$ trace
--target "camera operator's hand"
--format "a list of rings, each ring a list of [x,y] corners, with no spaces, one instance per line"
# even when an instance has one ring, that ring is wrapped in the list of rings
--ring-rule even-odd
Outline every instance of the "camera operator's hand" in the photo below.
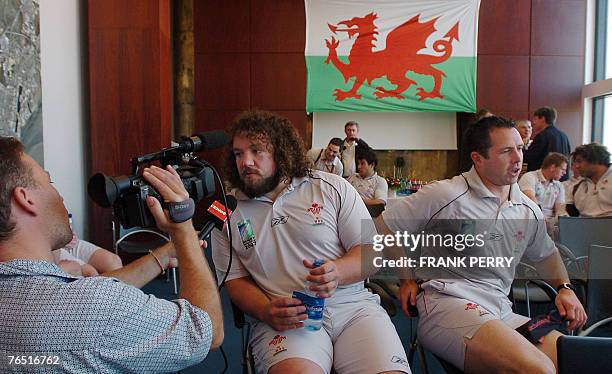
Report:
[[[145,168],[143,174],[145,180],[155,188],[166,202],[181,202],[187,200],[189,196],[177,172],[169,165],[164,169],[152,165],[150,168]],[[168,212],[164,211],[159,201],[150,196],[147,199],[147,203],[152,214],[159,228],[163,231],[171,233],[186,229],[193,230],[191,219],[181,223],[176,223],[171,220]]]

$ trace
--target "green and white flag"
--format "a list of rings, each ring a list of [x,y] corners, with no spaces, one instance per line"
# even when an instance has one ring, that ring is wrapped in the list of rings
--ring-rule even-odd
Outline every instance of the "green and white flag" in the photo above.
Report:
[[[474,112],[476,107],[476,61],[479,0],[305,0],[307,21],[305,58],[307,67],[307,97],[306,110],[310,112],[343,111],[386,112],[399,111],[455,111]]]

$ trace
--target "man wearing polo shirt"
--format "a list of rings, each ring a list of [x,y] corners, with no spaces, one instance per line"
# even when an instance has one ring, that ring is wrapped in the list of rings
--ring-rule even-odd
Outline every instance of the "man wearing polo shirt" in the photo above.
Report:
[[[579,173],[583,178],[575,184],[567,195],[567,205],[573,204],[580,215],[586,217],[605,217],[612,216],[612,167],[610,163],[610,154],[606,147],[597,143],[592,143],[577,147],[572,154],[575,167]]]
[[[388,186],[386,180],[378,175],[375,170],[377,165],[377,156],[371,149],[361,154],[357,160],[358,174],[355,174],[348,178],[349,183],[354,186],[366,205],[386,204],[388,191]]]
[[[472,253],[511,256],[518,261],[524,255],[533,262],[541,275],[560,291],[555,302],[561,316],[568,320],[570,330],[582,326],[586,320],[586,314],[569,285],[568,277],[554,244],[546,233],[543,216],[537,205],[521,192],[516,182],[521,168],[523,141],[511,122],[499,117],[491,117],[478,120],[466,133],[466,145],[474,165],[471,170],[456,177],[429,185],[386,210],[377,220],[378,233],[387,235],[400,232],[419,233],[433,225],[448,223],[455,234],[472,233],[485,233],[483,244],[474,244],[461,253],[459,247],[422,247],[421,257],[436,252],[452,257],[468,256]],[[555,372],[557,331],[546,332],[534,345],[515,330],[528,322],[529,318],[512,313],[508,296],[516,264],[514,260],[508,268],[461,267],[449,268],[418,267],[413,273],[404,273],[399,294],[403,310],[408,313],[408,305],[417,305],[419,314],[418,339],[429,350],[466,372]],[[484,231],[478,230],[479,225],[487,225]],[[393,255],[397,248],[391,247],[389,253]]]
[[[566,173],[568,160],[567,157],[559,153],[551,152],[544,160],[540,169],[526,173],[520,178],[519,183],[521,191],[537,204],[539,205],[545,217],[550,232],[556,221],[557,216],[561,214],[565,200],[565,195],[563,186],[559,180]]]
[[[343,140],[339,138],[332,138],[329,142],[328,146],[324,149],[312,149],[308,152],[308,156],[312,161],[314,165],[314,169],[342,176],[343,174],[343,165],[339,157],[343,144]]]
[[[338,372],[391,373],[410,373],[405,353],[397,333],[386,312],[380,307],[378,298],[364,289],[363,280],[374,271],[362,266],[372,254],[371,238],[377,232],[362,199],[347,181],[336,175],[311,170],[299,135],[287,119],[265,112],[250,112],[238,119],[230,128],[231,148],[227,155],[228,180],[238,201],[230,223],[233,250],[229,244],[227,229],[213,234],[213,255],[219,280],[226,278],[226,287],[232,301],[243,311],[254,318],[251,343],[258,373],[329,373],[332,367]],[[305,309],[299,300],[291,297],[292,292],[306,287],[309,281],[309,289],[325,299],[325,304],[322,329],[314,331],[304,329]],[[325,264],[312,269],[313,259],[323,259]],[[230,252],[234,256],[230,265]]]

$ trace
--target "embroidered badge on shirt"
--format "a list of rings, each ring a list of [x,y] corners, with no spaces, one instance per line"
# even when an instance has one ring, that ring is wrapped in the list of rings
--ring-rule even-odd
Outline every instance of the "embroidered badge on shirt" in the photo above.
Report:
[[[274,350],[273,356],[275,356],[280,353],[287,351],[287,349],[283,346],[282,342],[286,339],[286,336],[278,335],[277,335],[269,342],[269,346],[271,346]]]
[[[256,244],[256,240],[252,226],[250,218],[246,218],[246,219],[237,223],[238,228],[241,239],[245,249],[253,248]]]
[[[315,202],[313,202],[311,206],[307,209],[307,213],[311,214],[313,217],[313,224],[311,225],[320,225],[324,223],[320,215],[321,211],[324,207],[321,205]]]
[[[465,310],[476,310],[479,314],[479,316],[483,316],[484,315],[489,314],[489,312],[480,307],[478,304],[472,303],[467,303],[465,307]]]
[[[525,239],[525,235],[522,231],[518,231],[514,236],[515,240],[518,242],[520,242],[524,240]]]

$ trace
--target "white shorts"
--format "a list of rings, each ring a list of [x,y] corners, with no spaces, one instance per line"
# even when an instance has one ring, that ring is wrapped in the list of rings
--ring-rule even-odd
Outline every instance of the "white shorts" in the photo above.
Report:
[[[419,311],[418,332],[419,342],[428,350],[452,364],[460,370],[464,369],[466,346],[464,338],[471,339],[482,325],[491,320],[501,320],[513,330],[528,322],[530,318],[513,313],[509,303],[502,299],[498,304],[499,308],[491,307],[494,303],[484,301],[467,299],[442,293],[424,283],[423,287],[424,291],[417,296],[417,306]],[[487,304],[488,308],[482,307],[483,302]],[[443,282],[431,281],[439,283]]]
[[[401,371],[405,373],[411,373],[403,346],[394,326],[386,312],[379,304],[379,298],[365,290],[357,296],[357,301],[325,305],[323,327],[317,331],[301,329],[277,332],[265,323],[257,322],[253,325],[251,342],[257,373],[266,373],[275,364],[290,358],[300,358],[307,359],[319,365],[324,373],[330,373],[332,365],[337,373],[375,373],[387,371]]]

